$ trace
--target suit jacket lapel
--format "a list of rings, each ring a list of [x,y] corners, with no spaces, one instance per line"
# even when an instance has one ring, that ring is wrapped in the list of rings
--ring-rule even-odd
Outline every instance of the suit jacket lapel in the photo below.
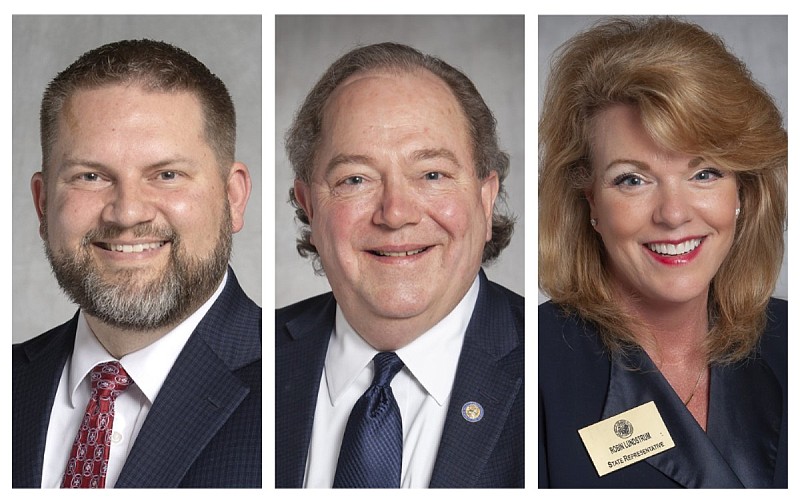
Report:
[[[647,458],[643,461],[684,487],[693,488],[706,487],[710,488],[743,487],[741,483],[726,461],[688,411],[662,375],[643,351],[635,350],[626,358],[615,358],[611,368],[608,396],[602,415],[603,419],[610,417],[650,401],[654,402],[675,444],[672,449]]]
[[[707,434],[701,429],[648,357],[641,352],[624,363],[617,359],[612,366],[609,390],[603,418],[608,417],[654,399],[676,445],[673,449],[646,459],[647,463],[685,487],[772,487],[781,425],[782,401],[780,386],[770,368],[758,359],[736,365],[712,368]],[[626,370],[633,367],[641,368],[641,372]]]
[[[505,297],[491,294],[489,283],[482,271],[479,297],[465,336],[439,448],[429,487],[475,487],[495,447],[518,394],[523,392],[522,377],[508,375],[503,358],[519,345],[519,340],[522,335],[517,333],[511,311]],[[469,402],[477,402],[483,410],[483,417],[477,422],[466,421],[461,409]]]
[[[320,303],[318,310],[308,310],[288,322],[285,327],[293,341],[281,346],[276,352],[276,403],[281,405],[281,409],[275,411],[276,431],[275,443],[276,487],[302,487],[320,381],[329,339],[334,326],[335,314],[335,302],[332,294],[327,294]]]
[[[228,283],[220,296],[196,329],[181,352],[166,379],[135,441],[115,487],[177,487],[192,464],[250,391],[233,372],[260,357],[260,334],[254,334],[251,327],[240,328],[232,316],[246,299],[230,269]]]
[[[227,366],[197,338],[192,338],[188,342],[160,391],[136,440],[115,487],[177,487],[192,463],[233,412],[249,391],[231,372]]]
[[[15,368],[13,374],[14,404],[12,421],[15,426],[12,441],[13,468],[12,473],[12,487],[41,487],[44,450],[52,406],[65,363],[73,348],[78,317],[77,313],[69,322],[54,329],[48,334],[26,343],[22,346],[26,360],[25,364]]]

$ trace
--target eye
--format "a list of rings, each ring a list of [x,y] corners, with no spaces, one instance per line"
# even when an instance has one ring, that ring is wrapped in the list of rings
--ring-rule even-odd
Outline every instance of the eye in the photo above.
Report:
[[[721,171],[715,168],[707,168],[700,171],[693,176],[693,179],[699,181],[709,181],[721,178],[724,176]]]
[[[95,182],[100,180],[101,179],[99,174],[94,172],[87,172],[89,173],[84,173],[80,174],[77,178],[82,181],[91,182]]]
[[[644,181],[641,176],[633,173],[624,173],[614,178],[613,185],[618,186],[634,187],[643,185]]]
[[[361,176],[355,175],[344,179],[341,184],[348,185],[358,185],[363,183],[365,179]]]
[[[158,176],[162,180],[169,181],[174,180],[178,177],[178,173],[175,171],[162,171],[164,172],[160,172]]]
[[[436,181],[441,179],[443,175],[439,172],[429,172],[424,175],[424,179],[431,181]]]

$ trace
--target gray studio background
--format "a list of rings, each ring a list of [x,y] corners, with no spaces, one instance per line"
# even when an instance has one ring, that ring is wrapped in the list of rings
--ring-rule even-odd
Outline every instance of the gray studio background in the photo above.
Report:
[[[388,41],[408,44],[426,53],[437,56],[461,70],[472,80],[497,119],[500,145],[511,157],[511,169],[505,184],[508,206],[518,219],[511,243],[494,264],[485,269],[489,278],[524,295],[524,34],[523,16],[277,16],[275,23],[276,49],[275,71],[276,75],[276,139],[276,219],[275,232],[276,240],[275,305],[281,307],[330,289],[326,279],[314,274],[310,261],[299,256],[295,247],[297,232],[293,209],[288,202],[288,193],[293,181],[291,167],[285,154],[283,137],[303,99],[330,64],[343,54],[359,45]]]
[[[245,163],[250,171],[253,189],[245,217],[245,228],[234,237],[232,264],[243,289],[260,305],[261,301],[261,189],[261,16],[13,16],[13,71],[12,76],[13,106],[12,160],[13,238],[13,342],[29,339],[69,319],[77,309],[61,291],[51,273],[38,232],[38,224],[29,187],[32,174],[41,168],[38,119],[41,96],[49,80],[86,51],[111,41],[134,38],[149,38],[166,41],[191,52],[224,81],[233,98],[237,113],[237,159]]]
[[[787,106],[788,86],[788,27],[787,16],[679,16],[680,18],[697,24],[707,30],[720,36],[732,52],[743,60],[752,73],[755,80],[762,84],[772,96],[783,116],[785,127],[788,122]],[[551,56],[555,49],[575,34],[584,30],[604,16],[538,16],[538,102],[541,106]],[[788,251],[787,245],[780,275],[773,296],[788,300],[787,258]],[[538,303],[546,301],[547,297],[538,292]]]

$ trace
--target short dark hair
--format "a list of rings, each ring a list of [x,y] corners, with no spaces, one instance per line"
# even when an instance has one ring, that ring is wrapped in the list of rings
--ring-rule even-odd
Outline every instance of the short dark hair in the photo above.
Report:
[[[323,110],[329,98],[340,84],[353,75],[378,70],[390,70],[408,72],[427,70],[444,81],[458,102],[468,124],[475,162],[476,175],[483,180],[493,171],[497,173],[499,184],[498,202],[503,202],[505,194],[503,182],[509,172],[509,156],[499,148],[494,116],[469,78],[463,73],[440,59],[423,53],[409,46],[396,43],[386,42],[357,48],[347,53],[331,65],[309,93],[295,117],[292,125],[286,135],[286,150],[297,179],[310,184],[316,151],[320,141]],[[482,263],[488,263],[494,260],[509,243],[513,232],[514,218],[501,212],[496,201],[492,221],[492,239],[484,245]],[[297,240],[297,249],[302,257],[313,257],[316,269],[320,271],[317,250],[310,241],[309,219],[295,198],[294,191],[290,188],[290,202],[295,207],[297,219],[302,223],[301,235]]]
[[[110,43],[86,52],[53,79],[44,92],[40,114],[40,124],[42,155],[42,168],[45,172],[50,162],[51,149],[58,136],[58,118],[68,100],[76,91],[116,84],[138,84],[151,91],[168,92],[184,91],[192,93],[198,98],[203,111],[205,137],[214,151],[221,168],[227,167],[235,158],[236,123],[234,105],[227,89],[223,82],[202,63],[186,51],[164,42],[142,39],[138,40],[124,40]]]

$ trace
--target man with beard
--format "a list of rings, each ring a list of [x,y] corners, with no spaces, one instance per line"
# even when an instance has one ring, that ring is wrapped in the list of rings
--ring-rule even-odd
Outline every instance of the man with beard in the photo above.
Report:
[[[246,166],[234,161],[235,115],[232,101],[224,84],[193,56],[167,43],[128,39],[91,50],[55,77],[44,93],[41,110],[42,170],[32,177],[31,188],[46,252],[59,285],[80,308],[74,319],[36,338],[13,347],[13,487],[261,487],[261,309],[244,294],[228,264],[233,233],[241,230],[252,183]]]

